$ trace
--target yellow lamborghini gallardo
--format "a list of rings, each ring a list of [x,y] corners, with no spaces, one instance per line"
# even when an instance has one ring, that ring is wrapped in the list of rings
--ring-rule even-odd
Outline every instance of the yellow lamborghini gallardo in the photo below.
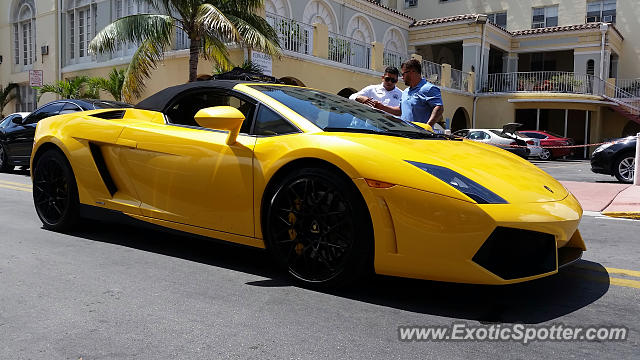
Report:
[[[89,210],[102,210],[171,229],[265,249],[298,281],[331,287],[357,278],[367,271],[395,276],[479,284],[507,284],[535,279],[557,273],[558,268],[579,258],[586,248],[577,228],[583,212],[575,198],[557,181],[523,159],[495,147],[438,134],[342,97],[307,88],[264,83],[217,80],[185,84],[165,89],[138,104],[135,108],[97,110],[57,116],[41,121],[37,127],[31,161],[35,208],[45,228],[64,232]]]

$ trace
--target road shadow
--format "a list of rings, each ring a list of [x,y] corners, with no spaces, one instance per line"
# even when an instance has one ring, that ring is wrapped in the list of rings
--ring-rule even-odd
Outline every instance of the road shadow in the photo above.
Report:
[[[457,319],[478,321],[484,323],[520,323],[535,324],[553,320],[588,306],[606,294],[610,285],[608,273],[600,264],[581,260],[577,265],[564,268],[556,275],[525,283],[503,286],[471,285],[398,278],[374,275],[348,288],[321,292],[354,300],[402,310]],[[113,244],[255,275],[268,279],[248,282],[246,286],[273,287],[300,286],[273,265],[266,251],[193,236],[162,231],[153,226],[145,227],[90,221],[68,234],[90,240]]]

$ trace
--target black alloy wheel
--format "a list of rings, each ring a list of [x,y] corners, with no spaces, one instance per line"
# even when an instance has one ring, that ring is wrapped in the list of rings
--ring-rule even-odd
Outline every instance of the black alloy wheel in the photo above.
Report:
[[[78,209],[79,205],[77,187],[73,172],[65,156],[60,152],[56,150],[49,150],[38,159],[34,167],[33,174],[33,198],[37,214],[46,229],[58,231],[63,231],[68,229],[76,223],[78,216]]]
[[[331,287],[345,285],[358,278],[368,271],[368,261],[371,257],[372,239],[371,223],[368,210],[356,187],[351,181],[324,169],[307,168],[295,171],[284,178],[278,185],[270,200],[265,219],[267,245],[278,263],[287,269],[294,278],[307,284]]]
[[[0,172],[5,172],[9,170],[9,164],[8,157],[4,148],[0,143]]]
[[[627,183],[632,183],[634,179],[635,165],[635,156],[632,152],[623,154],[616,159],[613,166],[614,175],[620,182]]]

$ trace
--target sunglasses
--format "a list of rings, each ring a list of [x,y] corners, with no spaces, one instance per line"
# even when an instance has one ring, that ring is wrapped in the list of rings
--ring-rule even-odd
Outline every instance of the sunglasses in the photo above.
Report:
[[[411,72],[414,70],[408,70],[404,72],[403,71],[401,75],[404,77],[406,74]]]
[[[393,77],[386,77],[385,76],[384,81],[388,82],[395,83],[399,80],[398,79]]]

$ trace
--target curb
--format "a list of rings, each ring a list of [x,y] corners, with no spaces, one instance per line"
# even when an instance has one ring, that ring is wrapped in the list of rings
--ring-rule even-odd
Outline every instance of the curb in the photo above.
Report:
[[[640,212],[635,211],[633,212],[602,212],[602,216],[603,215],[616,218],[627,218],[636,220],[640,220]]]

